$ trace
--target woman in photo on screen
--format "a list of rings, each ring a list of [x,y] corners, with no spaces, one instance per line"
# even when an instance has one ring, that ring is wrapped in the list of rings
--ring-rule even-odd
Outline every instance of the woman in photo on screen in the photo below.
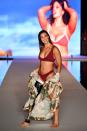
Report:
[[[45,30],[49,33],[52,43],[60,50],[62,57],[64,56],[68,56],[68,44],[70,39],[76,28],[77,22],[77,13],[74,9],[69,6],[67,0],[51,0],[51,1],[50,5],[42,6],[43,7],[39,8],[38,13],[38,17],[41,28]],[[49,11],[51,11],[51,15],[47,18],[46,13]]]

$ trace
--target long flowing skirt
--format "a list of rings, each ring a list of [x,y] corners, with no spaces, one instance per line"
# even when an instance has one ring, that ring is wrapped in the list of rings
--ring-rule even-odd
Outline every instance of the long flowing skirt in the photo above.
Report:
[[[35,87],[35,83],[38,79],[39,77],[38,73],[37,75],[31,76],[29,76],[28,85],[29,98],[25,104],[24,109],[24,110],[28,110],[29,112],[29,116],[35,119],[36,120],[45,120],[49,119],[53,117],[53,113],[58,107],[60,103],[60,94],[62,93],[63,89],[63,88],[60,82],[56,81],[58,82],[52,82],[49,80],[50,81],[45,81],[42,88],[40,93],[38,94],[37,88]]]

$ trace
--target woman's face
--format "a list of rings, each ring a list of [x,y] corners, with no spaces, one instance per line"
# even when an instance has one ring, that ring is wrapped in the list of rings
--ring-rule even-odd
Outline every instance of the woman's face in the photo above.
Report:
[[[49,42],[49,38],[48,33],[47,35],[44,31],[42,34],[41,32],[40,38],[41,40],[44,44],[48,44]]]
[[[53,17],[54,18],[61,17],[64,13],[64,9],[63,11],[62,7],[59,2],[55,1],[57,2],[54,2],[52,11]]]

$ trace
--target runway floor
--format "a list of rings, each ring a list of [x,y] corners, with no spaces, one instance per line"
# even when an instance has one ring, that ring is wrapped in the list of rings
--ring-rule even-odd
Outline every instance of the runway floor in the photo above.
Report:
[[[38,65],[38,61],[34,59],[14,59],[10,64],[10,66],[8,70],[0,87],[0,131],[23,131],[27,130],[34,131],[43,131],[45,130],[52,131],[55,129],[53,128],[48,127],[49,124],[51,124],[52,120],[42,121],[37,121],[31,120],[31,125],[29,128],[25,129],[24,129],[20,127],[20,123],[23,119],[24,121],[25,114],[22,109],[28,97],[27,86],[27,79],[30,72]],[[87,90],[85,90],[82,86],[71,74],[66,68],[62,67],[61,78],[61,80],[64,90],[61,96],[60,112],[59,117],[59,128],[57,128],[54,130],[61,131],[87,131]]]

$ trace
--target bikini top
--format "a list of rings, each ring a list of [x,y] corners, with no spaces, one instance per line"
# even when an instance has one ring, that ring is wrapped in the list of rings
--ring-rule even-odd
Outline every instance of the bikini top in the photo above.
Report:
[[[52,48],[48,55],[44,58],[40,57],[40,56],[39,54],[39,59],[42,61],[47,61],[54,62],[55,60],[55,58],[53,56],[53,48]]]
[[[54,35],[50,33],[50,29],[51,27],[49,23],[47,26],[47,31],[49,34],[53,44],[57,44],[63,46],[67,46],[67,45],[69,41],[69,37],[67,35],[66,28],[65,26],[63,35],[59,36],[55,38],[55,36]]]

